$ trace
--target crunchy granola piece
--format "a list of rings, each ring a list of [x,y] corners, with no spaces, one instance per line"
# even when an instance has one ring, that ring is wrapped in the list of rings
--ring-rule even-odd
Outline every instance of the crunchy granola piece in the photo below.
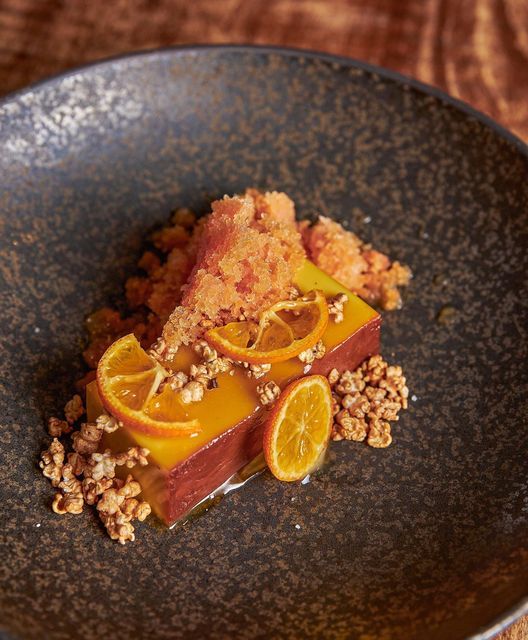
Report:
[[[348,295],[341,293],[333,297],[328,300],[328,310],[329,314],[333,319],[336,324],[341,323],[344,319],[344,306],[348,300]]]
[[[193,350],[199,355],[201,359],[207,362],[210,362],[218,358],[217,350],[212,347],[204,340],[200,340],[193,345]]]
[[[340,375],[339,371],[335,368],[333,368],[329,373],[327,377],[328,381],[331,386],[335,385],[338,381],[340,377]]]
[[[193,402],[198,402],[202,400],[204,395],[205,390],[204,385],[194,379],[184,386],[180,393],[181,401],[186,404]]]
[[[341,400],[340,396],[339,396],[333,392],[332,393],[332,415],[335,416],[338,414],[341,409]]]
[[[129,522],[133,518],[144,519],[150,512],[150,506],[146,503],[134,499],[141,491],[141,485],[129,475],[124,483],[118,482],[112,487],[104,491],[96,507],[110,537],[122,544],[135,539],[133,525]]]
[[[375,406],[381,402],[385,398],[386,392],[382,389],[377,387],[367,386],[364,391],[364,394],[368,399],[370,401],[371,405]]]
[[[85,413],[85,409],[81,398],[77,393],[65,404],[64,411],[65,417],[67,421],[70,425],[76,421]]]
[[[204,391],[207,388],[211,379],[207,366],[204,364],[191,364],[190,369],[190,377],[193,381],[198,383],[204,387]]]
[[[233,368],[233,361],[226,357],[218,357],[211,361],[206,363],[207,374],[212,378],[216,377],[218,374],[223,373],[229,371]]]
[[[286,293],[289,300],[295,300],[300,297],[301,293],[297,287],[293,285],[287,289]]]
[[[99,496],[103,494],[108,489],[112,487],[113,483],[113,479],[104,477],[99,480],[95,480],[91,477],[87,477],[82,480],[82,490],[85,502],[89,505],[95,505]]]
[[[353,372],[345,371],[340,376],[336,370],[332,370],[328,377],[332,389],[334,402],[334,422],[332,436],[333,440],[364,440],[366,436],[368,444],[378,448],[389,446],[392,440],[388,421],[398,421],[399,411],[407,407],[409,393],[401,366],[389,366],[379,354],[369,358]]]
[[[345,395],[363,391],[365,387],[365,384],[361,370],[359,369],[353,372],[346,370],[340,376],[338,382],[335,386],[335,391],[339,394],[344,396]]]
[[[140,521],[144,521],[151,512],[151,508],[148,502],[144,501],[140,501],[135,498],[129,498],[125,500],[121,509],[124,515],[131,519],[136,519]]]
[[[357,393],[345,395],[341,400],[341,406],[348,411],[350,415],[358,418],[362,418],[369,412],[370,406],[369,400],[360,393],[356,392]]]
[[[60,419],[56,417],[50,417],[48,421],[48,432],[51,436],[55,437],[59,437],[63,435],[71,432],[73,428],[69,422]]]
[[[332,440],[341,440],[343,439],[357,441],[363,441],[367,437],[368,427],[365,418],[352,417],[347,410],[342,410],[336,415],[332,432]]]
[[[73,473],[77,476],[84,474],[84,472],[87,466],[87,462],[85,458],[80,454],[76,452],[68,453],[67,457],[68,463],[71,467],[73,471]]]
[[[134,528],[130,521],[128,516],[119,511],[114,514],[109,514],[102,512],[99,515],[111,539],[116,540],[123,545],[128,541],[134,541],[135,539]]]
[[[114,417],[107,414],[102,414],[96,419],[96,423],[98,427],[103,429],[104,432],[108,433],[112,433],[119,428],[119,422]]]
[[[124,465],[128,468],[131,468],[136,465],[144,466],[148,465],[148,456],[150,453],[149,449],[136,446],[134,447],[130,447],[126,452],[117,454],[115,455],[116,465],[120,466]]]
[[[108,448],[102,453],[94,452],[92,453],[88,462],[88,466],[85,471],[85,477],[90,477],[95,480],[100,480],[104,477],[109,478],[114,478],[115,476],[116,456]]]
[[[252,363],[252,364],[245,362],[239,362],[240,365],[247,369],[247,373],[248,377],[253,377],[254,379],[258,379],[263,376],[271,370],[271,364],[264,363],[262,364],[256,364]]]
[[[83,423],[79,431],[72,433],[73,450],[82,455],[94,453],[98,448],[103,432],[103,428],[96,423]]]
[[[279,396],[281,392],[280,388],[274,381],[269,381],[258,385],[256,389],[259,399],[260,403],[264,406],[268,405],[276,401]]]
[[[41,460],[39,464],[44,476],[51,481],[52,486],[56,487],[60,484],[65,453],[64,447],[60,441],[55,437],[51,443],[48,449],[41,453]]]
[[[146,448],[136,446],[130,447],[127,451],[113,454],[110,449],[106,449],[103,453],[96,452],[91,454],[86,466],[84,473],[86,478],[91,478],[96,481],[102,480],[104,478],[115,479],[115,467],[125,465],[128,469],[138,464],[145,467],[148,463],[147,455],[151,452]]]
[[[324,343],[320,339],[314,346],[302,352],[298,356],[299,360],[303,363],[308,364],[312,364],[316,359],[320,359],[324,357],[326,350]]]
[[[168,384],[173,391],[178,391],[182,389],[188,383],[189,379],[188,375],[181,371],[179,371],[166,378],[160,387],[160,392],[164,385]]]
[[[73,448],[76,452],[82,455],[91,454],[97,451],[101,439],[104,432],[111,433],[115,431],[119,426],[118,420],[106,414],[101,414],[97,419],[95,423],[83,423],[79,431],[72,434]]]
[[[57,492],[52,503],[52,508],[55,513],[62,515],[67,513],[76,514],[82,513],[84,503],[82,494],[64,494]]]
[[[377,385],[385,376],[388,364],[383,360],[382,356],[378,354],[371,357],[361,365],[361,370],[363,373],[363,378],[366,383],[374,384]]]
[[[369,423],[369,430],[367,439],[367,443],[371,446],[377,448],[387,448],[392,442],[391,430],[389,422],[372,417]]]
[[[401,408],[406,409],[408,405],[408,399],[409,391],[406,385],[406,379],[403,375],[401,367],[397,366],[389,366],[386,370],[386,378],[379,382],[379,386],[387,392],[387,397],[401,404]]]
[[[381,419],[391,421],[398,421],[399,418],[398,414],[401,408],[403,408],[401,403],[388,398],[384,398],[380,402],[375,404],[371,405],[370,413]]]
[[[165,340],[160,336],[151,346],[147,351],[147,354],[151,357],[159,361],[167,351],[167,346]]]
[[[64,464],[62,471],[62,479],[58,486],[62,492],[56,494],[52,504],[52,508],[55,513],[62,514],[70,513],[75,514],[81,513],[83,509],[84,499],[82,491],[81,483],[75,476],[72,468],[70,464]]]

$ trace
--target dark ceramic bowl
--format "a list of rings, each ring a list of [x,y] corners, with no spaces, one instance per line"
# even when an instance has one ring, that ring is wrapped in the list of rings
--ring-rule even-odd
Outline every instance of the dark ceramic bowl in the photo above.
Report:
[[[326,638],[455,640],[461,638],[488,638],[528,608],[527,382],[528,154],[526,146],[485,117],[433,89],[357,62],[304,52],[244,47],[161,50],[112,60],[52,79],[7,98],[0,106],[1,254],[1,423],[0,506],[1,520],[0,615],[7,637],[59,639],[82,638]],[[402,311],[385,314],[382,349],[388,359],[404,365],[413,397],[410,409],[394,427],[394,445],[385,451],[345,442],[333,444],[330,464],[309,485],[281,484],[266,473],[178,532],[165,530],[150,521],[138,527],[138,541],[123,548],[106,538],[93,512],[59,518],[49,510],[53,490],[37,469],[38,454],[47,441],[43,418],[62,407],[82,369],[83,317],[121,294],[123,280],[132,270],[146,232],[178,204],[206,210],[210,199],[251,185],[285,190],[296,200],[300,216],[329,215],[345,221],[379,249],[412,266],[415,275]]]

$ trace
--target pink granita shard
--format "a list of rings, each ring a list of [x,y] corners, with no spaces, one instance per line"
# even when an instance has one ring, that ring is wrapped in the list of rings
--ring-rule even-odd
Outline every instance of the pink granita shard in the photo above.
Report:
[[[300,267],[305,257],[300,235],[296,229],[290,209],[284,199],[273,196],[267,202],[265,194],[257,209],[254,195],[225,197],[213,203],[211,213],[203,225],[198,245],[196,263],[183,290],[183,294],[180,305],[173,311],[163,331],[163,337],[168,347],[173,350],[181,344],[188,344],[200,337],[207,328],[235,320],[242,316],[251,319],[256,318],[259,312],[286,297],[295,273]]]

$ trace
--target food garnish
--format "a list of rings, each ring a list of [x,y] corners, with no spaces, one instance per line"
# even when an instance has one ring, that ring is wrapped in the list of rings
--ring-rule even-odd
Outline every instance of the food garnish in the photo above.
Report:
[[[309,375],[289,384],[282,393],[274,406],[265,428],[263,450],[268,467],[277,479],[290,482],[302,479],[314,469],[325,454],[332,428],[332,395],[328,380],[322,375]]]
[[[329,317],[326,299],[322,291],[313,291],[294,300],[285,300],[277,303],[262,313],[258,324],[250,321],[231,322],[226,325],[209,330],[205,335],[208,342],[223,354],[235,360],[256,364],[281,362],[296,356],[317,344],[326,329]]]

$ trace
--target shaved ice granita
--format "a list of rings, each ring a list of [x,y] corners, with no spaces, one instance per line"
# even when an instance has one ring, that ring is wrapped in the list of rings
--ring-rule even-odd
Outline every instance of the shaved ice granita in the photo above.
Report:
[[[401,289],[411,281],[411,269],[377,251],[330,218],[321,217],[314,223],[296,220],[294,203],[286,194],[248,189],[246,193],[213,201],[210,213],[198,219],[189,209],[176,209],[169,223],[151,236],[150,245],[138,261],[138,273],[125,282],[127,314],[106,307],[95,312],[86,321],[89,340],[83,355],[89,371],[77,384],[77,394],[65,405],[64,418],[50,417],[47,430],[53,438],[39,465],[56,490],[51,508],[58,514],[80,514],[85,504],[95,507],[110,537],[122,544],[135,539],[134,522],[143,520],[153,511],[168,527],[182,520],[267,467],[278,480],[297,483],[320,466],[330,441],[349,440],[384,449],[393,442],[390,423],[398,420],[400,410],[407,408],[408,390],[401,366],[388,364],[379,354],[381,317],[377,309],[394,310],[402,306]]]

